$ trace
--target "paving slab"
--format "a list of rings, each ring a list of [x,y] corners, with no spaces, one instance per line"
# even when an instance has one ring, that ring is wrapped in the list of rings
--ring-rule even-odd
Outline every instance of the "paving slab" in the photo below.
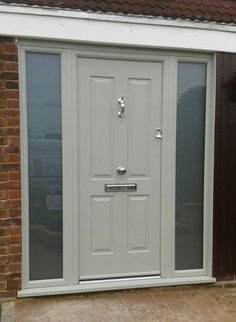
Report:
[[[62,296],[52,296],[20,299],[2,304],[1,322],[32,322],[36,321],[45,322],[93,322],[97,321],[106,322],[136,322],[134,321],[152,322],[236,322],[236,286],[232,287],[202,286],[193,286],[163,287],[156,288],[127,290]]]
[[[3,303],[1,307],[1,322],[15,322],[15,301],[11,301],[9,302]]]

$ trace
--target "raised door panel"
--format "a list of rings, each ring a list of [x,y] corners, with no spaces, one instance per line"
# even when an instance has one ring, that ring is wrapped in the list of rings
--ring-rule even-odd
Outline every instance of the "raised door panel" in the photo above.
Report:
[[[149,167],[150,163],[149,159],[150,155],[150,141],[147,137],[147,132],[150,127],[150,85],[151,79],[137,79],[128,78],[128,103],[129,101],[128,110],[128,157],[129,173],[131,176],[146,177],[149,175]]]
[[[146,252],[150,251],[149,246],[150,239],[149,222],[150,218],[149,217],[149,196],[128,196],[127,201],[127,252]]]
[[[90,76],[89,82],[90,90],[89,88],[90,110],[90,124],[89,124],[91,136],[90,137],[91,158],[90,162],[91,166],[91,178],[104,177],[111,177],[112,173],[113,159],[114,154],[113,151],[113,147],[114,129],[111,112],[111,107],[113,102],[114,94],[114,79],[107,77]]]
[[[114,250],[113,247],[114,224],[114,208],[113,197],[107,196],[108,197],[100,196],[91,196],[91,207],[90,211],[91,213],[91,235],[90,233],[91,241],[91,254],[104,254],[113,253]]]

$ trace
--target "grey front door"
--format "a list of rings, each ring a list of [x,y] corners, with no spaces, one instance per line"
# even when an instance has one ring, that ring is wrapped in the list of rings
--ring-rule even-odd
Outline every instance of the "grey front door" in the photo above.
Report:
[[[163,88],[163,66],[161,62],[146,62],[100,59],[78,58],[78,83],[79,135],[78,139],[79,153],[79,195],[80,246],[80,280],[131,276],[160,275],[160,201],[161,153],[161,140],[156,137],[156,130],[161,127],[162,96]],[[137,191],[128,191],[106,192],[104,186],[108,184],[137,184]],[[117,171],[120,166],[122,171]]]

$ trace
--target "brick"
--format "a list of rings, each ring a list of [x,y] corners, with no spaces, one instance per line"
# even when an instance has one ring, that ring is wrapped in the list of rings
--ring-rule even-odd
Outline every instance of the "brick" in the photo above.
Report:
[[[0,137],[0,145],[6,145],[7,143],[7,138],[5,136],[1,136],[3,137]]]
[[[6,181],[8,177],[7,173],[3,172],[0,172],[0,181]]]
[[[21,246],[19,245],[10,245],[9,248],[9,254],[12,254],[10,255],[15,254],[21,254]]]
[[[0,264],[0,273],[6,273],[7,271],[7,265],[5,264]]]
[[[9,160],[7,160],[7,155],[5,154],[0,154],[0,163],[5,163]]]
[[[21,208],[17,208],[19,209],[8,209],[8,217],[13,218],[17,218],[21,216]]]
[[[20,199],[21,195],[21,191],[19,190],[14,191],[13,189],[13,191],[9,191],[8,193],[8,197],[11,199]]]
[[[5,63],[6,62],[1,60],[0,63],[0,71],[3,71],[4,69]]]
[[[7,209],[0,209],[0,220],[5,219],[9,217],[9,213]]]
[[[16,290],[21,288],[21,282],[18,278],[18,280],[11,280],[7,282],[7,289],[11,290],[12,289],[16,289]]]
[[[5,70],[10,71],[16,72],[18,70],[18,66],[17,62],[10,62],[6,61],[4,67]]]
[[[17,90],[4,90],[0,91],[0,98],[8,98],[15,99],[19,97],[19,91]]]
[[[20,273],[21,271],[21,263],[11,263],[8,265],[8,269],[10,273]]]
[[[0,200],[6,199],[8,195],[7,191],[0,191]]]
[[[8,291],[0,291],[0,298],[7,298],[14,297],[15,299],[16,295],[16,291],[10,290],[6,290]],[[9,322],[9,319],[8,320]]]
[[[15,118],[13,119],[7,119],[6,122],[7,127],[8,126],[19,127],[20,123],[19,125],[20,121],[19,123],[19,118]]]
[[[18,61],[18,57],[17,54],[13,53],[0,53],[0,60],[7,61],[16,61],[14,62]]]
[[[8,208],[7,207],[7,201],[5,200],[0,200],[0,209]]]
[[[0,226],[2,221],[3,221],[3,225],[5,222],[5,227],[8,227],[8,229],[11,225],[12,227],[16,226],[20,226],[21,222],[21,218],[10,217],[9,215],[9,217],[2,220],[0,220]],[[9,211],[10,213],[10,210]]]
[[[10,279],[14,280],[19,279],[21,275],[18,273],[16,273],[12,272],[14,273],[8,272],[6,276],[7,276],[7,280],[11,280]],[[9,264],[10,266],[10,263]]]
[[[0,200],[0,208],[8,208],[6,209],[15,208],[19,208],[21,204],[20,205],[20,200]]]
[[[0,281],[5,281],[7,279],[7,275],[6,272],[1,271],[1,264],[0,266]]]
[[[13,109],[18,109],[19,107],[19,101],[17,100],[12,100],[14,99],[10,100],[8,99],[6,102],[6,108]]]
[[[20,142],[20,140],[19,136],[10,136],[12,137],[7,137],[6,144],[8,145],[12,145],[19,146]],[[1,137],[0,139],[1,141]]]
[[[15,171],[19,170],[19,165],[15,164],[0,164],[0,171]],[[8,184],[7,183],[3,183],[1,184],[0,182],[0,190],[1,188],[2,184],[4,188],[7,186],[4,186]]]
[[[13,43],[4,43],[6,44],[2,44],[2,52],[9,53],[17,53],[17,49],[15,44]]]
[[[0,235],[1,237],[9,235],[8,234],[8,228],[6,227],[0,227]]]
[[[16,236],[21,234],[21,227],[17,226],[19,227],[14,227],[14,226],[12,227],[8,227],[8,232],[9,236]]]
[[[21,261],[21,255],[19,254],[15,254],[17,255],[9,255],[8,258],[8,262],[11,263],[17,263]]]
[[[20,115],[19,110],[17,109],[9,109],[8,108],[0,110],[0,117],[4,117],[8,119],[11,118],[15,118],[19,119]]]
[[[19,164],[20,160],[20,158],[19,154],[10,154],[9,156],[8,154],[7,161],[7,162],[11,163],[15,163]]]
[[[20,183],[18,182],[0,182],[0,189],[15,190],[19,190],[20,188]]]
[[[0,127],[6,126],[7,124],[7,120],[4,118],[0,118]]]
[[[7,246],[3,246],[3,248],[1,245],[0,250],[0,257],[2,255],[6,255],[8,252],[8,247]]]
[[[5,89],[6,84],[4,80],[0,80],[0,90],[3,89]]]
[[[7,264],[9,261],[9,256],[7,255],[2,255],[1,258],[1,264]]]
[[[8,145],[6,151],[7,149],[6,153],[10,154],[8,153],[15,153],[13,154],[17,153],[19,156],[19,147],[18,146],[10,145]]]
[[[1,237],[0,235],[0,246],[4,246],[8,245],[9,240],[8,236],[5,236]]]
[[[6,106],[6,100],[4,99],[0,99],[0,108],[5,108]]]
[[[20,188],[20,183],[18,182],[0,182],[0,190],[5,190],[3,189],[12,190],[19,190]]]
[[[4,154],[14,153],[18,153],[19,151],[19,147],[17,146],[10,145],[8,146],[0,147],[0,153],[6,153]]]
[[[16,72],[11,72],[1,71],[0,74],[0,79],[7,80],[18,80],[18,73]]]
[[[17,128],[0,128],[0,136],[7,135],[5,136],[10,135],[14,136],[15,135],[19,135],[19,129]]]
[[[7,218],[0,218],[0,228],[3,228],[4,229],[8,227],[9,219],[9,217],[5,217]],[[7,231],[7,237],[8,235],[8,229]]]
[[[6,87],[6,89],[18,89],[19,85],[17,81],[9,81],[3,82],[2,80],[3,84],[3,88]]]
[[[7,288],[7,282],[5,281],[0,281],[0,290],[3,290]]]
[[[21,242],[21,236],[19,235],[17,236],[9,236],[9,243],[12,244],[20,244]]]
[[[20,173],[18,172],[9,172],[8,176],[8,180],[11,181],[19,181],[20,179]]]

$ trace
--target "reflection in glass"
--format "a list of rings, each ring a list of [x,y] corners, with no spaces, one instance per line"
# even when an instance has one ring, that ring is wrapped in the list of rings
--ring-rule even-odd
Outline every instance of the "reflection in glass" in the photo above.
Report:
[[[29,248],[30,280],[35,280],[61,278],[63,274],[62,267],[62,157],[61,124],[61,82],[60,55],[43,53],[33,53],[27,52],[26,57],[27,107],[28,129],[29,183]]]
[[[204,156],[205,134],[205,113],[206,91],[206,64],[198,63],[178,63],[178,94],[177,117],[176,161],[176,207],[175,268],[176,270],[203,269],[203,204],[204,182]]]

